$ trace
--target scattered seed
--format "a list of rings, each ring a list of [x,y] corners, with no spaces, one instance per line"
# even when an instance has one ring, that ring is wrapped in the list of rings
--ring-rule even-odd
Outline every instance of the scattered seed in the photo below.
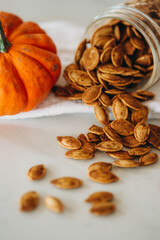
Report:
[[[49,182],[59,188],[64,189],[72,189],[81,187],[83,182],[80,180],[76,178],[72,177],[63,177],[61,178],[55,179]]]
[[[38,193],[34,191],[32,191],[25,193],[20,199],[20,211],[22,211],[26,212],[34,210],[38,205],[39,201],[39,197]]]
[[[39,165],[37,165],[32,167],[28,170],[27,177],[29,180],[38,180],[44,177],[46,173],[46,169],[45,165],[41,164]]]
[[[50,210],[57,213],[62,213],[64,208],[62,203],[59,199],[52,196],[47,196],[46,198],[45,196],[44,202],[45,206]]]

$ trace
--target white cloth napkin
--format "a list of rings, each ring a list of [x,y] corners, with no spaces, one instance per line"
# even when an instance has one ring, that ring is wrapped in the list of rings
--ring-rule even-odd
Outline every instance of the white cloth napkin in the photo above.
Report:
[[[52,22],[41,23],[40,25],[54,41],[56,45],[58,50],[58,54],[61,60],[62,64],[62,73],[65,66],[74,61],[74,52],[78,44],[83,37],[84,29],[69,22],[61,21],[56,21]],[[93,113],[93,108],[85,105],[80,101],[63,100],[58,98],[51,92],[43,103],[42,103],[35,109],[31,111],[11,116],[4,116],[0,117],[0,119],[21,119],[34,118],[46,116],[51,116],[63,114],[68,113]],[[145,102],[144,104],[149,107],[150,111],[149,118],[160,118],[160,81],[148,90],[153,92],[157,95],[153,100]],[[65,82],[61,73],[61,75],[58,81],[58,84],[63,85]],[[111,120],[113,117],[109,108]]]

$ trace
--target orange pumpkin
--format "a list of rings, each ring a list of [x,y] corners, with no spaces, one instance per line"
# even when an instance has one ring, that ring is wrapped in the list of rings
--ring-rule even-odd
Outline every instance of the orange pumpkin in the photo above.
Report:
[[[56,47],[51,39],[36,23],[30,22],[23,22],[18,16],[4,12],[0,12],[0,115],[13,115],[23,111],[28,111],[34,108],[46,98],[59,76],[61,69],[61,64],[56,52]]]

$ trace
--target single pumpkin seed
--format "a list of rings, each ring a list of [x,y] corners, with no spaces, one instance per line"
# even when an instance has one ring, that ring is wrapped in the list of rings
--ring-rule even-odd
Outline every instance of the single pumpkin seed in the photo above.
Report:
[[[111,127],[119,134],[124,136],[128,136],[133,134],[134,132],[134,125],[129,122],[129,121],[122,119],[117,119],[119,120],[115,120],[111,122]]]
[[[134,129],[134,135],[137,141],[141,142],[145,142],[148,138],[150,133],[150,129],[148,125],[145,120],[140,121],[142,122],[137,123],[137,124]]]
[[[81,41],[78,46],[75,52],[75,62],[78,63],[79,63],[80,60],[84,51],[85,51],[86,47],[87,40],[85,39]]]
[[[95,106],[94,109],[95,115],[98,121],[103,125],[107,125],[109,122],[109,115],[107,110],[103,107],[99,106]]]
[[[100,58],[101,63],[106,63],[110,62],[111,58],[112,47],[106,47],[108,48],[104,48],[103,52],[101,53]]]
[[[88,130],[89,132],[99,135],[103,135],[104,133],[103,128],[95,125],[92,125]]]
[[[118,75],[127,76],[132,76],[137,73],[139,73],[139,70],[137,70],[130,68],[119,66],[121,67],[115,67],[114,65],[110,64],[103,64],[105,65],[100,65],[98,68],[99,71],[105,73]]]
[[[87,72],[80,70],[72,70],[68,72],[69,76],[69,77],[71,80],[72,81],[82,86],[87,87],[92,86],[92,81],[90,77],[88,76]]]
[[[94,203],[92,204],[103,202],[108,202],[112,200],[113,200],[114,195],[110,192],[96,192],[92,194],[85,200],[85,201],[89,203]]]
[[[135,98],[129,94],[120,94],[119,97],[124,104],[130,108],[135,109],[133,110],[137,110],[141,108],[142,108],[142,104]]]
[[[79,149],[81,147],[81,143],[78,139],[71,136],[57,136],[57,140],[60,145],[65,148],[70,149]]]
[[[119,25],[115,25],[114,30],[114,34],[117,41],[120,41],[121,37],[121,33]]]
[[[62,178],[55,179],[50,181],[50,183],[54,185],[59,188],[64,189],[71,189],[78,188],[82,186],[83,182],[77,178],[71,177],[60,177]]]
[[[34,191],[32,191],[25,193],[20,199],[20,204],[19,202],[20,210],[21,211],[22,211],[26,212],[34,210],[38,205],[39,203],[39,197],[38,193]]]
[[[113,162],[114,165],[118,167],[127,168],[134,168],[139,166],[139,163],[132,160],[117,160]]]
[[[160,138],[156,133],[156,132],[151,129],[150,128],[150,133],[148,138],[147,141],[149,143],[155,147],[159,149],[160,149]]]
[[[86,137],[89,143],[90,142],[99,142],[100,140],[99,136],[93,133],[87,133]]]
[[[111,157],[116,158],[114,159],[125,160],[131,160],[135,158],[135,157],[130,155],[128,151],[122,150],[121,151],[110,153],[111,152],[107,152],[105,153]]]
[[[147,153],[149,154],[140,157],[139,162],[140,166],[144,166],[149,165],[155,163],[158,159],[158,155],[155,153]]]
[[[110,171],[112,168],[112,164],[111,163],[103,162],[96,162],[92,164],[88,167],[88,171],[99,170],[97,169],[102,169]]]
[[[85,69],[86,70],[90,71],[94,70],[97,66],[99,62],[99,53],[97,49],[98,48],[93,47],[89,47],[91,48],[88,48],[84,51],[82,56],[83,60],[83,66]]]
[[[88,176],[91,180],[96,182],[105,184],[115,182],[119,180],[119,178],[113,173],[112,172],[105,169],[98,169],[96,170],[92,170],[88,172]]]
[[[57,198],[56,198],[52,196],[46,196],[44,200],[44,205],[45,203],[46,208],[54,212],[58,213],[62,213],[64,209],[62,202]]]
[[[96,145],[96,149],[100,150],[98,151],[113,152],[120,151],[123,147],[123,146],[120,142],[114,141],[106,141],[102,142]]]
[[[87,151],[87,149],[83,148],[79,149],[76,149],[67,151],[65,154],[66,157],[72,159],[76,159],[83,160],[90,159],[94,157],[94,153],[90,151]]]
[[[117,67],[121,66],[123,62],[124,55],[124,51],[122,46],[120,45],[115,46],[112,50],[111,55],[111,59],[114,66]]]
[[[102,92],[102,86],[100,85],[96,85],[91,87],[90,87],[86,89],[84,93],[83,92],[82,101],[85,103],[91,103],[97,100],[100,96]]]
[[[128,115],[128,109],[126,105],[118,98],[117,98],[113,101],[112,106],[112,111],[114,116],[116,120],[121,119],[125,119],[123,120],[127,119]]]
[[[99,98],[100,103],[105,107],[111,106],[111,101],[109,97],[106,93],[102,93],[100,97]]]
[[[39,165],[37,165],[32,167],[28,170],[27,177],[29,180],[38,180],[44,177],[46,173],[46,169],[45,165],[41,164]]]
[[[129,155],[134,156],[140,156],[145,155],[152,149],[148,146],[144,147],[139,147],[133,148],[128,151]]]
[[[110,214],[114,212],[116,208],[115,205],[116,204],[105,202],[101,202],[99,203],[95,203],[90,209],[90,213],[95,215],[98,216],[102,216]]]

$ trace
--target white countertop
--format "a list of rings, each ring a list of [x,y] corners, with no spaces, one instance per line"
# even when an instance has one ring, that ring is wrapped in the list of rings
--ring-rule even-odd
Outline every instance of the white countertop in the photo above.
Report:
[[[59,146],[56,140],[56,136],[66,135],[77,136],[81,133],[87,133],[87,129],[93,124],[97,124],[94,114],[66,114],[59,116],[25,120],[0,121],[0,161],[1,165],[0,172],[0,240],[48,240],[52,239],[57,240],[66,240],[70,239],[83,240],[96,240],[100,239],[119,240],[159,240],[160,232],[160,223],[159,219],[160,213],[159,201],[160,197],[160,163],[158,162],[150,166],[134,169],[122,169],[114,167],[113,171],[120,177],[120,181],[110,184],[104,185],[92,182],[87,176],[87,169],[90,164],[97,161],[105,161],[112,162],[113,160],[103,153],[97,153],[94,159],[90,160],[72,160],[64,157],[65,150]],[[1,10],[13,12],[18,14],[26,20],[34,20],[39,22],[60,19],[71,20],[80,25],[86,26],[91,18],[105,7],[121,1],[89,0],[76,1],[70,0],[66,1],[44,0],[46,1],[30,0],[24,1],[14,0],[14,5],[10,4],[10,0],[6,0],[1,3]],[[84,202],[88,195],[96,191],[104,191],[112,191],[115,196],[114,201],[117,207],[116,212],[109,216],[101,217],[97,217],[88,213],[90,205]],[[18,202],[21,195],[29,190],[36,190],[40,195],[40,205],[35,211],[28,213],[20,213],[18,207]],[[83,180],[84,184],[81,188],[72,190],[66,190],[58,189],[49,183],[49,180],[63,176],[70,176],[77,177]],[[43,200],[46,195],[53,195],[61,199],[65,206],[65,210],[63,214],[59,215],[51,212],[44,207]],[[47,173],[45,178],[39,181],[33,182],[29,181],[26,177],[27,172],[30,167],[41,163],[45,164],[47,168]],[[152,123],[160,125],[160,120],[153,120]]]

